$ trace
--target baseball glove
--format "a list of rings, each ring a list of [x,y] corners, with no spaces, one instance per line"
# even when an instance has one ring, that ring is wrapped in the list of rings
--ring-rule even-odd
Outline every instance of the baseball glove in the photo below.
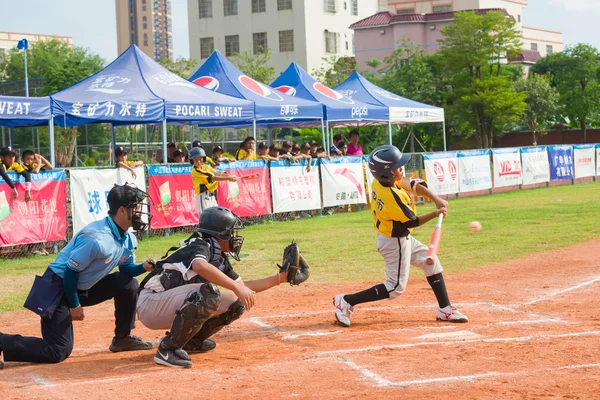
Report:
[[[310,268],[307,262],[299,250],[298,244],[293,241],[290,245],[286,246],[283,253],[283,260],[281,265],[278,264],[279,272],[287,272],[287,281],[292,285],[298,285],[306,281],[310,275]]]

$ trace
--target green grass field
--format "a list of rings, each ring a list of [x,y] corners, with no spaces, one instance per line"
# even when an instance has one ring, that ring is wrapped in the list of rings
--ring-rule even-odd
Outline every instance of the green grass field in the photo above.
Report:
[[[564,186],[506,193],[491,196],[450,200],[448,217],[445,221],[439,256],[446,272],[451,273],[479,267],[495,262],[518,258],[534,253],[571,245],[600,237],[600,224],[596,214],[600,198],[600,182],[586,185]],[[384,270],[382,260],[375,247],[375,238],[369,210],[286,222],[271,222],[247,227],[243,232],[245,238],[241,262],[233,265],[244,279],[258,278],[276,272],[276,263],[281,262],[282,248],[294,238],[298,242],[303,253],[312,266],[311,282],[323,282],[384,279]],[[0,313],[20,310],[36,273],[40,275],[55,256],[51,255],[0,261],[0,281],[3,289],[0,293]],[[148,257],[158,258],[187,235],[180,234],[162,238],[149,238],[140,243],[136,259],[142,260]],[[435,224],[430,223],[413,231],[415,237],[427,244]],[[480,221],[483,226],[482,232],[472,233],[467,230],[468,223],[475,220]],[[430,204],[419,207],[418,214],[428,213],[433,208]]]

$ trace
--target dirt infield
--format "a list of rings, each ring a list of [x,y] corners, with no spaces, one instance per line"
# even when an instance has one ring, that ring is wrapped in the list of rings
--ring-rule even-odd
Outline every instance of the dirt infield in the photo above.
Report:
[[[214,352],[192,356],[195,366],[187,370],[171,369],[154,364],[152,351],[112,354],[107,350],[113,327],[112,304],[108,303],[86,310],[87,321],[75,324],[76,349],[67,361],[57,365],[8,364],[0,373],[1,398],[86,398],[90,399],[139,398],[181,399],[188,398],[384,398],[401,396],[412,399],[511,399],[556,397],[574,399],[600,398],[600,314],[596,299],[600,286],[600,261],[597,256],[600,240],[446,277],[451,299],[471,319],[468,324],[448,324],[435,322],[435,298],[423,277],[412,278],[404,295],[398,299],[359,306],[349,329],[335,325],[331,300],[334,294],[362,289],[376,282],[359,282],[343,284],[308,284],[302,288],[280,287],[259,295],[256,309],[214,337],[218,344]],[[1,316],[3,332],[39,335],[39,323],[32,313],[20,312]],[[159,339],[163,333],[138,326],[135,333],[147,339]],[[286,296],[286,305],[277,299]]]

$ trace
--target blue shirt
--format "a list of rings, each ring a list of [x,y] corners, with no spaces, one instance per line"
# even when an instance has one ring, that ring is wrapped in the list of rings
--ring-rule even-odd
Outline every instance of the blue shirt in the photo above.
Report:
[[[77,290],[88,290],[118,266],[120,270],[134,276],[138,275],[144,272],[142,264],[135,264],[135,257],[134,253],[137,246],[137,240],[131,232],[120,233],[118,227],[109,215],[104,219],[90,223],[75,235],[73,239],[64,247],[55,260],[48,266],[52,271],[64,279],[64,273],[67,267],[79,273],[79,278],[77,286]]]

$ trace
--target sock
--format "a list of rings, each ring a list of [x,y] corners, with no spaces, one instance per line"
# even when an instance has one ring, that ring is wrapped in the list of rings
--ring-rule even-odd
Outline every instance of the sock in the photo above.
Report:
[[[437,274],[432,276],[426,277],[436,297],[438,304],[440,308],[444,308],[450,305],[450,303],[442,273]]]
[[[373,287],[357,293],[344,296],[344,300],[352,306],[357,304],[376,301],[384,299],[389,298],[389,293],[387,289],[384,284],[380,284]]]

